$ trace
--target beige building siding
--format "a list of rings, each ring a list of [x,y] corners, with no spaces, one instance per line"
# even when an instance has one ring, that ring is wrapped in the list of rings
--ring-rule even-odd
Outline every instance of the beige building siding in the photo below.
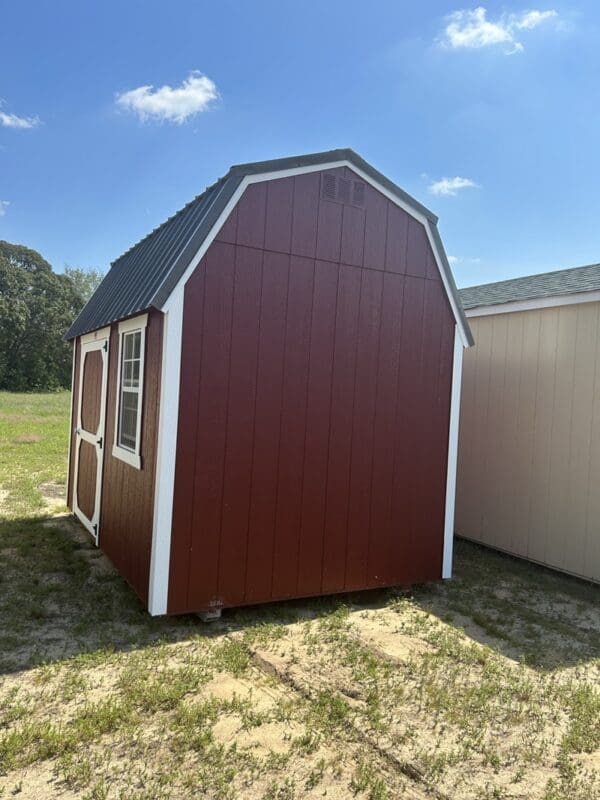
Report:
[[[600,302],[589,303],[469,318],[476,344],[464,354],[455,529],[457,534],[532,560],[589,579],[600,581]]]

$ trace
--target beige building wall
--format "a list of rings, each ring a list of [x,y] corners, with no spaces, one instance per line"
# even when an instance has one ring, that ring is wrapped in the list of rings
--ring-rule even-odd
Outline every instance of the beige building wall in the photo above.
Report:
[[[464,354],[455,529],[456,534],[585,578],[600,581],[600,302],[589,303],[469,318],[476,344]]]

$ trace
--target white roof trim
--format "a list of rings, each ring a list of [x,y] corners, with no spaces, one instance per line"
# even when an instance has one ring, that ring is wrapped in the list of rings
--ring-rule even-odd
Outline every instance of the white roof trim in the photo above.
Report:
[[[197,253],[179,280],[176,288],[187,282],[200,260],[239,201],[245,190],[250,184],[342,167],[347,167],[400,208],[423,225],[438,268],[439,273],[457,325],[463,347],[469,347],[469,337],[452,291],[443,265],[445,257],[436,244],[429,219],[394,193],[379,183],[347,159],[343,159],[325,163],[320,163],[262,173],[245,175],[221,214],[204,240]],[[166,310],[169,305],[168,298],[161,310]]]
[[[600,301],[600,290],[581,292],[570,294],[521,300],[489,305],[483,305],[471,308],[465,310],[465,314],[469,318],[542,309],[577,304]]]

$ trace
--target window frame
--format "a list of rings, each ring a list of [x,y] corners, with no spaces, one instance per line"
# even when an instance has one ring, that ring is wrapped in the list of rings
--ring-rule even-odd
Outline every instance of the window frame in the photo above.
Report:
[[[112,450],[113,457],[117,458],[137,469],[141,470],[141,439],[144,385],[145,362],[145,350],[146,330],[148,319],[148,314],[144,314],[118,323],[118,329],[119,338],[114,432],[114,438]],[[119,442],[119,437],[122,396],[123,346],[125,335],[140,332],[139,377],[139,384],[137,392],[137,404],[136,437],[135,448],[129,448]]]

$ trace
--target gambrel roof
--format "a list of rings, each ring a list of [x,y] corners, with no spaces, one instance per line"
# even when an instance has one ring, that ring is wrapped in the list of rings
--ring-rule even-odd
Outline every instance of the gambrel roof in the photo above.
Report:
[[[277,178],[277,173],[284,174],[307,168],[331,168],[344,164],[363,174],[366,179],[423,222],[431,235],[432,247],[465,345],[471,345],[473,341],[437,227],[437,216],[375,169],[351,149],[338,149],[319,153],[233,166],[229,172],[118,258],[67,333],[66,338],[71,339],[151,308],[161,309],[242,182],[250,176],[265,175],[265,179]]]

